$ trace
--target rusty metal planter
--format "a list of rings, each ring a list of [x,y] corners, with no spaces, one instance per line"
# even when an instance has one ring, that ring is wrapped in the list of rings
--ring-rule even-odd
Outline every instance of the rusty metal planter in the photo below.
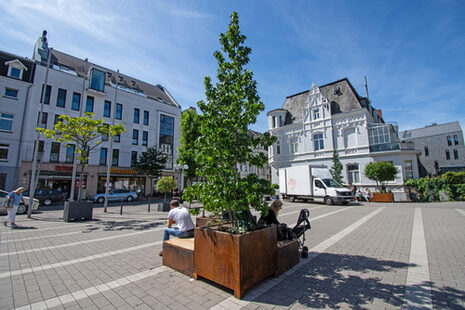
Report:
[[[235,297],[241,299],[247,289],[267,278],[275,274],[277,263],[277,235],[276,226],[272,226],[242,235],[235,235],[209,228],[195,227],[194,275],[194,278],[202,277],[233,290]]]
[[[394,202],[393,194],[391,193],[373,193],[373,201],[376,202]]]

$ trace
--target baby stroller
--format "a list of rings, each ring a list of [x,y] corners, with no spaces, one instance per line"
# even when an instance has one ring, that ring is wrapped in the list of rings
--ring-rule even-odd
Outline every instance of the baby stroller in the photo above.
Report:
[[[311,226],[309,220],[309,211],[306,209],[302,209],[300,212],[297,223],[289,232],[292,239],[295,240],[297,239],[299,243],[299,250],[303,259],[308,257],[308,247],[304,245],[305,239],[306,241],[305,234],[306,230],[311,229]],[[302,237],[301,241],[299,238]]]

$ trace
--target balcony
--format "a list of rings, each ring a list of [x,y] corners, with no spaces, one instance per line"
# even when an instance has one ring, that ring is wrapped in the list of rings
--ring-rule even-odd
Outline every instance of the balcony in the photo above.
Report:
[[[382,152],[400,150],[415,150],[415,146],[413,142],[395,142],[391,143],[379,144],[374,145],[370,145],[370,152]]]

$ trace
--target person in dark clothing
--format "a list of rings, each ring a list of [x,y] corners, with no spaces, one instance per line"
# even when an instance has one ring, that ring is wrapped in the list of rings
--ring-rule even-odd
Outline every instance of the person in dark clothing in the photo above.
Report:
[[[268,213],[266,216],[261,215],[259,222],[267,225],[276,224],[280,224],[280,223],[277,219],[278,214],[281,209],[283,204],[281,200],[276,200],[271,203],[271,204],[269,208]]]

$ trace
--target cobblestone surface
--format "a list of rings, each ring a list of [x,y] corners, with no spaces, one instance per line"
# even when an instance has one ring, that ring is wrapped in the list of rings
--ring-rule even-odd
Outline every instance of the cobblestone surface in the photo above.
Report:
[[[240,302],[233,298],[230,291],[202,280],[196,281],[162,265],[158,254],[162,245],[162,233],[167,212],[148,212],[145,204],[126,206],[123,215],[119,215],[119,207],[110,207],[107,214],[100,208],[94,208],[94,221],[65,223],[60,220],[63,210],[42,211],[34,214],[32,219],[22,216],[16,217],[20,229],[0,227],[0,309],[241,309],[303,309],[322,308],[345,309],[400,309],[404,303],[407,273],[414,270],[409,262],[415,209],[421,209],[428,261],[432,305],[434,309],[465,309],[465,203],[445,203],[385,204],[371,203],[334,206],[306,203],[286,203],[277,218],[291,226],[295,224],[300,208],[310,209],[312,229],[308,231],[305,244],[310,250],[315,249],[307,260],[302,259],[300,264],[278,278],[271,278],[252,288]]]

